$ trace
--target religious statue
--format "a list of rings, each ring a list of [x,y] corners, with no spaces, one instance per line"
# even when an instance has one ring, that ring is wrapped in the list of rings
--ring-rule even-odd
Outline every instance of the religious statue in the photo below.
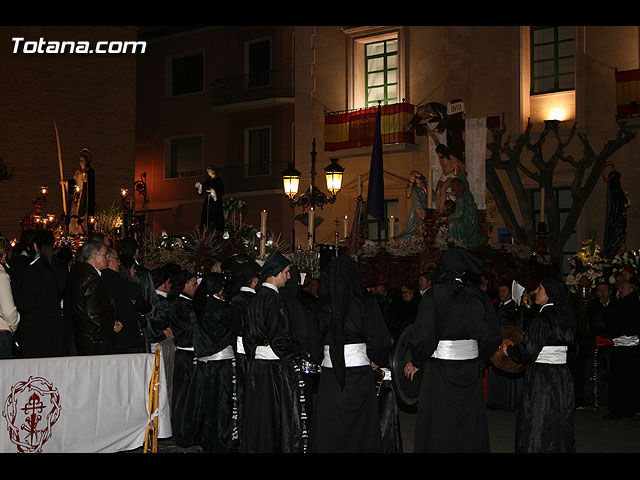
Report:
[[[427,203],[427,181],[423,174],[416,170],[412,170],[409,176],[409,182],[406,188],[407,198],[412,198],[412,207],[409,214],[406,228],[399,235],[395,236],[396,240],[414,235],[421,235],[421,227],[424,216],[428,207]]]
[[[605,230],[603,250],[606,258],[611,259],[619,252],[624,249],[627,231],[627,210],[629,206],[629,200],[621,184],[621,174],[614,170],[608,175],[607,182],[607,198],[606,207]]]
[[[195,185],[199,195],[203,193],[203,191],[207,193],[204,200],[202,209],[200,226],[203,228],[214,229],[218,231],[223,231],[225,226],[223,204],[224,186],[222,180],[218,177],[216,169],[212,164],[207,167],[207,177],[203,183],[197,181]]]
[[[80,153],[79,160],[79,169],[75,170],[74,175],[72,179],[62,181],[66,193],[70,198],[69,224],[68,231],[70,235],[79,235],[89,233],[88,224],[89,217],[95,216],[95,174],[94,170],[91,166],[91,156],[88,148],[83,148]]]
[[[444,215],[444,208],[448,193],[451,189],[451,180],[456,177],[462,176],[466,177],[467,173],[464,164],[451,153],[447,146],[443,144],[439,144],[436,148],[436,154],[438,155],[440,164],[442,169],[442,174],[436,185],[435,191],[436,197],[436,215]]]
[[[449,237],[458,241],[471,248],[477,247],[483,244],[486,238],[480,234],[479,225],[479,219],[478,210],[471,192],[469,186],[468,182],[464,176],[458,176],[450,179],[450,185],[452,190],[455,195],[455,210],[447,216],[450,227],[449,232]]]

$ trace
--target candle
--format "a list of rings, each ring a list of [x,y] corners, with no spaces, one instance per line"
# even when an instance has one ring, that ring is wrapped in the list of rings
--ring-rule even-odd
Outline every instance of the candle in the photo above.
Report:
[[[391,239],[394,237],[395,231],[395,219],[393,215],[390,216],[389,227],[389,239]]]
[[[264,258],[266,251],[266,237],[267,217],[267,213],[264,209],[261,213],[261,227],[260,234],[261,232],[260,239],[260,256]]]
[[[309,245],[309,250],[312,250],[313,246],[314,224],[314,217],[315,213],[313,208],[311,208],[308,215],[308,219]]]
[[[348,216],[346,215],[345,214],[343,222],[344,232],[344,238],[347,238],[348,236]]]
[[[427,207],[428,209],[432,209],[432,171],[430,163],[428,167],[427,182]]]
[[[544,224],[545,210],[545,188],[541,186],[540,195],[540,222]]]

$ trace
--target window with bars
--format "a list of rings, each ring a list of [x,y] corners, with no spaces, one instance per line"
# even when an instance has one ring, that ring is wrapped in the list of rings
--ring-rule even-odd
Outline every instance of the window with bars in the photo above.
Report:
[[[531,95],[537,94],[570,90],[575,89],[575,26],[536,26],[531,28]]]
[[[398,38],[389,39],[365,44],[365,60],[366,106],[378,105],[379,100],[384,105],[399,102],[398,55]]]
[[[394,226],[394,231],[396,235],[400,233],[398,230],[399,221],[398,220],[398,207],[399,203],[398,200],[384,200],[384,211],[385,218],[384,222],[385,228],[381,232],[379,229],[379,223],[377,219],[369,214],[367,214],[366,227],[367,239],[376,242],[387,242],[389,239],[389,233],[390,229],[389,227],[390,217],[393,216]]]

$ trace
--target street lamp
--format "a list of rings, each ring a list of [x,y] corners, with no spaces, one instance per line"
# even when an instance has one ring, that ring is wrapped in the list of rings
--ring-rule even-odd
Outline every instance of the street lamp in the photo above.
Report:
[[[331,158],[331,164],[324,169],[328,188],[330,196],[317,189],[315,183],[316,169],[315,171],[316,155],[316,143],[314,137],[311,159],[310,185],[304,193],[298,195],[298,191],[300,180],[300,172],[295,169],[295,164],[292,162],[282,174],[285,193],[289,198],[291,208],[298,206],[303,208],[319,206],[321,209],[327,203],[334,203],[337,195],[341,188],[342,179],[344,168],[338,164],[338,158]]]

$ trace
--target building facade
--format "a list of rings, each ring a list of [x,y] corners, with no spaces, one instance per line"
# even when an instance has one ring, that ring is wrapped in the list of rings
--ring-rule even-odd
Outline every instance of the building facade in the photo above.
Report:
[[[259,228],[262,210],[267,212],[269,233],[291,245],[294,212],[283,193],[282,172],[293,159],[294,117],[294,27],[236,27],[177,28],[166,30],[159,27],[141,28],[140,37],[148,42],[148,53],[138,58],[138,79],[135,177],[146,180],[147,200],[136,200],[136,214],[144,215],[147,230],[174,235],[186,235],[200,224],[203,197],[196,190],[195,183],[205,181],[207,165],[214,165],[224,184],[224,197],[244,201],[248,207],[245,222]]]
[[[137,28],[124,26],[108,27],[58,26],[50,27],[0,26],[0,57],[4,74],[0,94],[0,105],[3,113],[0,139],[0,232],[9,239],[20,238],[20,219],[34,212],[34,199],[40,196],[41,186],[49,187],[43,214],[61,215],[64,209],[60,184],[61,176],[55,125],[58,129],[63,179],[70,179],[77,168],[80,153],[83,148],[89,149],[96,178],[96,208],[107,209],[115,202],[120,203],[120,189],[131,186],[134,173],[135,141],[136,53],[116,49],[125,42],[136,42]],[[84,46],[97,47],[99,42],[110,42],[111,53],[88,53]]]
[[[366,195],[372,147],[357,147],[327,151],[327,112],[351,111],[381,104],[408,103],[416,107],[432,102],[448,105],[463,105],[463,119],[483,118],[497,120],[513,143],[531,121],[531,142],[537,141],[547,119],[559,120],[559,140],[567,142],[571,126],[576,125],[575,136],[564,152],[580,159],[584,146],[577,136],[586,138],[594,152],[599,153],[608,141],[616,138],[617,92],[616,71],[631,71],[640,68],[639,28],[635,26],[582,26],[560,27],[498,26],[381,26],[377,27],[323,26],[304,26],[295,28],[296,60],[296,166],[304,171],[305,154],[314,138],[319,146],[318,163],[323,164],[336,156],[345,169],[342,191],[334,205],[326,206],[322,215],[332,220],[354,215],[359,188]],[[413,142],[403,141],[384,145],[383,153],[387,223],[393,214],[396,234],[405,228],[411,204],[404,191],[411,170],[426,172],[429,164],[429,136],[417,133]],[[611,156],[612,165],[621,175],[622,183],[631,200],[628,216],[627,250],[640,247],[639,213],[633,200],[640,192],[637,188],[639,143],[634,139]],[[607,184],[603,180],[597,182],[564,249],[565,272],[571,255],[595,231],[597,243],[603,242]],[[560,162],[554,173],[553,186],[563,222],[572,203],[570,191],[575,171],[567,162]],[[505,224],[491,195],[487,194],[484,208],[487,219],[493,226],[491,243],[499,243],[505,231]],[[534,200],[534,214],[540,215],[540,186],[522,174],[524,187]],[[317,238],[332,238],[335,222],[324,222],[317,230]],[[544,153],[550,158],[556,145],[548,138]],[[505,190],[512,205],[517,203],[514,191],[507,186]],[[627,129],[637,129],[637,118],[627,118]],[[508,184],[506,177],[500,172],[504,185]],[[486,141],[493,139],[488,128]]]

